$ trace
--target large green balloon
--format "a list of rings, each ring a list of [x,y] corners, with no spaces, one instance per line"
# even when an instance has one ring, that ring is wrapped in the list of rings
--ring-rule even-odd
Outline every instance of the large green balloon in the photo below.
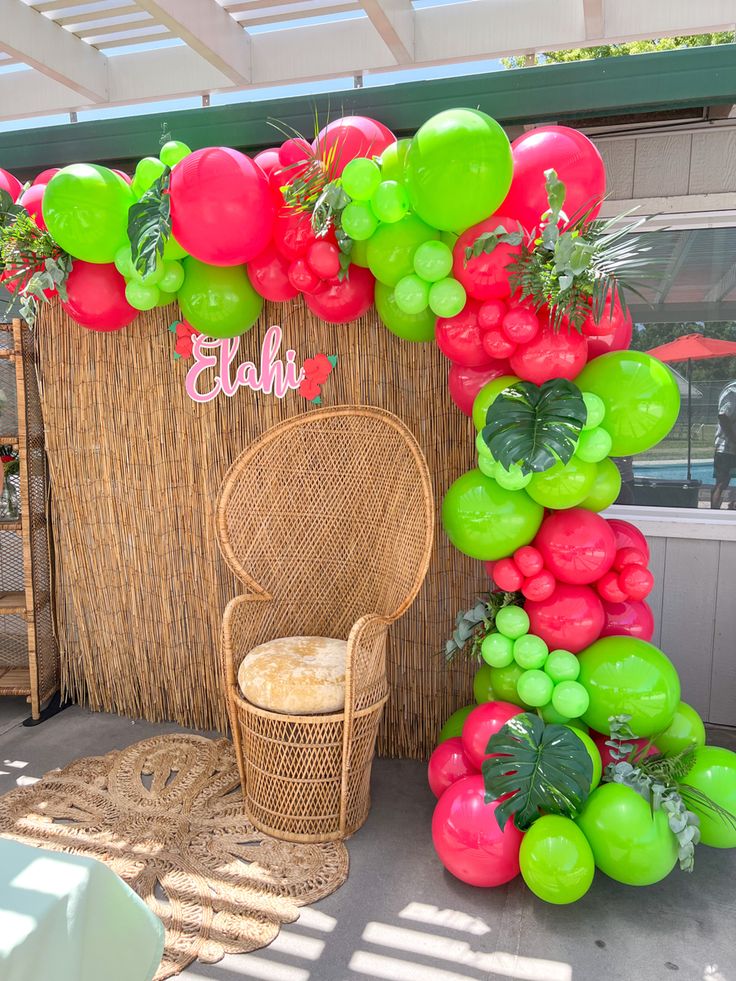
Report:
[[[587,496],[578,506],[587,510],[599,512],[604,510],[614,503],[620,492],[622,480],[620,472],[616,465],[610,458],[606,458],[597,464],[595,480]]]
[[[491,667],[485,663],[479,667],[474,676],[473,683],[473,692],[475,700],[479,704],[494,700],[496,696],[493,690],[491,680]]]
[[[576,727],[571,720],[569,723],[565,723],[583,743],[590,758],[593,767],[593,771],[590,788],[591,792],[599,785],[602,775],[602,761],[599,749],[587,732]],[[580,720],[573,720],[577,723]]]
[[[417,314],[408,314],[402,311],[395,302],[394,288],[377,281],[375,287],[374,303],[380,318],[387,328],[393,333],[404,340],[418,342],[434,341],[436,317],[429,308]]]
[[[668,728],[656,736],[656,744],[661,753],[668,755],[676,755],[691,746],[701,747],[705,745],[706,737],[705,729],[702,719],[690,705],[681,701],[676,708],[674,716]]]
[[[680,699],[680,683],[675,667],[665,654],[652,644],[631,636],[613,636],[600,639],[578,654],[581,669],[578,681],[584,686],[590,697],[589,708],[581,717],[592,729],[608,734],[610,716],[625,714],[631,716],[630,725],[636,736],[651,736],[667,728],[671,723]]]
[[[736,818],[736,753],[729,750],[713,746],[705,746],[697,749],[694,754],[695,762],[690,770],[680,783],[684,790],[688,785],[698,790]],[[698,805],[690,798],[686,798],[688,807],[700,817],[701,841],[707,845],[719,848],[729,848],[736,847],[736,828],[710,809]]]
[[[502,391],[519,381],[518,375],[503,375],[488,382],[481,388],[475,398],[472,409],[472,417],[475,427],[479,432],[486,426],[486,422],[488,409]]]
[[[492,667],[489,672],[489,676],[494,698],[498,700],[515,704],[528,708],[532,707],[521,698],[518,692],[518,681],[525,672],[516,662],[504,667]]]
[[[414,137],[407,153],[404,178],[413,208],[422,219],[435,228],[450,231],[462,231],[492,214],[503,201],[511,184],[512,170],[511,148],[504,130],[494,119],[479,110],[460,108],[441,111],[423,124]]]
[[[235,337],[250,329],[259,317],[263,304],[263,299],[252,287],[244,266],[231,266],[227,267],[208,265],[190,256],[182,262],[186,276],[177,296],[184,319],[192,326],[206,335],[217,338]]]
[[[49,232],[60,247],[76,258],[93,263],[112,263],[119,249],[128,242],[127,235],[128,210],[136,200],[128,184],[118,175],[108,168],[92,164],[72,164],[60,170],[49,182],[43,197],[43,217]]]
[[[618,351],[605,354],[590,361],[574,381],[581,390],[592,392],[601,398],[605,406],[604,427],[612,437],[611,456],[623,456],[641,453],[661,441],[669,432],[677,419],[680,406],[680,396],[674,376],[666,366],[646,353],[635,351]]]
[[[439,239],[439,233],[413,214],[409,214],[394,223],[381,224],[368,241],[367,254],[369,268],[377,280],[393,288],[404,276],[414,273],[413,258],[417,247],[427,241]]]
[[[592,850],[582,831],[570,818],[554,815],[546,815],[538,818],[523,837],[519,857],[521,874],[526,884],[535,895],[546,902],[558,905],[572,903],[582,898],[591,886],[595,872],[595,864]]]
[[[464,723],[470,713],[477,707],[475,703],[463,707],[452,713],[443,726],[439,734],[438,743],[443,742],[450,738],[461,736]]]
[[[389,145],[383,152],[380,159],[381,173],[382,180],[386,180],[403,181],[406,156],[412,139],[404,138]]]
[[[491,561],[510,555],[518,548],[531,542],[540,527],[544,512],[542,507],[531,499],[524,490],[516,491],[505,490],[493,479],[484,475],[480,470],[474,469],[460,476],[448,489],[442,504],[442,520],[446,532],[454,546],[469,557]]]
[[[586,462],[573,456],[567,464],[557,463],[550,469],[533,475],[527,489],[528,495],[539,504],[549,509],[565,509],[577,506],[591,494],[598,473],[597,464]]]
[[[618,783],[608,783],[600,786],[591,794],[577,822],[592,849],[596,866],[612,879],[629,885],[642,886],[654,884],[667,876],[677,862],[678,852],[677,840],[669,827],[667,813],[660,808],[652,812],[650,803],[631,788]]]

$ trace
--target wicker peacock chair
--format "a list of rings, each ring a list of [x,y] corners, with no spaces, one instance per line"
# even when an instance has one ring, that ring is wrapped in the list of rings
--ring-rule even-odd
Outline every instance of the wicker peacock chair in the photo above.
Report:
[[[426,461],[413,435],[399,419],[385,411],[369,407],[347,406],[316,410],[272,427],[236,459],[225,477],[216,507],[218,541],[226,563],[248,591],[230,601],[223,616],[222,651],[228,710],[248,815],[255,827],[278,838],[308,843],[350,836],[364,823],[370,807],[369,783],[377,729],[388,694],[385,654],[388,627],[411,605],[425,577],[431,553],[435,515],[432,488]],[[292,635],[347,640],[344,674],[344,709],[326,714],[286,714],[256,705],[244,697],[238,683],[239,667],[257,645]]]

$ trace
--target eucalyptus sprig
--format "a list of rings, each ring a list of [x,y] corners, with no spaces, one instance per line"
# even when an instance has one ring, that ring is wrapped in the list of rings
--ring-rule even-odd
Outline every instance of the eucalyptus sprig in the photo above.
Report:
[[[510,605],[521,605],[524,599],[519,592],[493,591],[478,599],[474,606],[467,610],[458,612],[452,636],[446,641],[444,654],[447,661],[452,661],[459,653],[466,653],[471,660],[480,660],[480,647],[485,637],[495,629],[495,618],[500,609]]]

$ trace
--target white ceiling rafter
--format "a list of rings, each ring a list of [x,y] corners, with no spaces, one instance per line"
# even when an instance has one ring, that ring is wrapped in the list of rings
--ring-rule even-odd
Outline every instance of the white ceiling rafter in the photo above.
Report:
[[[408,65],[414,62],[414,11],[410,0],[359,0],[371,23],[382,39],[399,65]]]
[[[583,11],[586,39],[603,37],[605,33],[605,0],[583,0]]]

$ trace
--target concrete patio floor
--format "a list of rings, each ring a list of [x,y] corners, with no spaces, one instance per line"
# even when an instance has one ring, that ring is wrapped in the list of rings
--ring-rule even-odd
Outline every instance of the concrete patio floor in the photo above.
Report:
[[[426,785],[425,767],[417,762],[378,760],[374,768],[373,807],[368,823],[348,844],[351,865],[349,881],[333,895],[303,912],[299,922],[286,926],[271,947],[248,955],[229,956],[216,965],[192,965],[181,977],[187,981],[366,981],[494,981],[500,979],[547,981],[736,981],[736,852],[699,847],[695,871],[691,876],[675,870],[665,881],[646,889],[627,888],[598,873],[590,893],[574,907],[553,907],[536,900],[520,879],[501,889],[485,890],[465,886],[442,869],[432,849],[430,830],[433,799]],[[158,733],[181,731],[176,725],[155,725],[73,707],[35,729],[20,727],[28,708],[21,699],[1,699],[0,704],[0,794],[82,756],[99,755]],[[711,732],[711,741],[736,748],[735,730]]]

